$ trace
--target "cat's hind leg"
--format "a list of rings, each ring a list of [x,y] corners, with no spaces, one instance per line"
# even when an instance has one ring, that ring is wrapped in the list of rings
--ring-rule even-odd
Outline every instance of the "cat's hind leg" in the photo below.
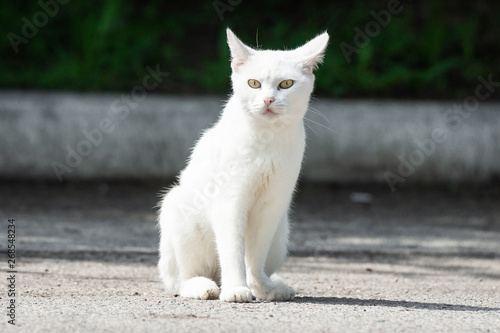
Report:
[[[167,290],[171,293],[185,297],[205,300],[206,299],[218,299],[220,291],[215,280],[220,279],[218,271],[217,257],[214,249],[207,248],[206,242],[197,230],[192,230],[188,236],[172,237],[174,239],[169,242],[166,237],[161,239],[159,268],[161,277]]]
[[[211,299],[218,299],[220,292],[219,288],[216,283],[212,280],[208,278],[200,276],[190,278],[184,281],[180,290],[180,296],[184,297],[204,300]]]
[[[220,278],[218,266],[217,253],[214,245],[214,237],[212,232],[206,228],[200,219],[201,213],[194,207],[183,205],[186,201],[184,194],[180,188],[174,187],[164,198],[159,218],[160,231],[160,257],[158,265],[160,276],[168,293],[198,299],[206,299],[219,298],[219,288],[215,280]]]
[[[193,239],[184,243],[182,253],[179,254],[179,259],[182,264],[179,268],[180,285],[179,296],[204,300],[209,299],[218,299],[220,290],[216,282],[217,279],[220,279],[216,252],[214,248],[210,248],[209,244],[210,242],[199,235],[196,241]]]
[[[158,264],[158,269],[160,277],[164,285],[167,292],[174,295],[178,294],[180,286],[179,280],[178,278],[179,274],[176,261],[175,254],[173,248],[169,243],[165,236],[162,236],[160,242],[160,256]]]
[[[217,278],[217,274],[213,274],[214,268],[207,267],[202,255],[195,258],[187,253],[181,253],[176,256],[173,247],[169,247],[168,244],[163,243],[161,246],[159,266],[160,276],[168,292],[172,294],[184,297],[199,299],[203,300],[210,299],[218,299],[220,291],[216,283],[212,278]],[[178,259],[182,263],[182,267],[177,264]]]
[[[179,198],[178,192],[179,192],[178,188],[174,186],[164,197],[162,203],[158,221],[160,232],[159,257],[158,268],[159,274],[167,292],[174,295],[178,294],[180,286],[178,265],[175,248],[175,238],[174,238],[176,226],[180,221],[181,216],[176,208],[176,202]]]

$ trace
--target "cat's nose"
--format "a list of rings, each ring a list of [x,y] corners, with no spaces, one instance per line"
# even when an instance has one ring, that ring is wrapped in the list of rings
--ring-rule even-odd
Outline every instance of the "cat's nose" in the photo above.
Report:
[[[271,103],[275,101],[275,98],[273,97],[266,97],[268,98],[264,98],[264,102],[267,107],[269,107]]]

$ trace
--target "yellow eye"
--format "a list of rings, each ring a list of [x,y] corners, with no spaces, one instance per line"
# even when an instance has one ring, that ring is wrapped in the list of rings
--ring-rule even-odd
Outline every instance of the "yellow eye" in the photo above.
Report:
[[[248,85],[252,88],[256,89],[261,87],[261,83],[258,81],[254,79],[249,79],[248,81]]]
[[[294,81],[289,79],[290,80],[285,80],[279,83],[279,88],[283,89],[287,89],[291,87],[293,85]]]

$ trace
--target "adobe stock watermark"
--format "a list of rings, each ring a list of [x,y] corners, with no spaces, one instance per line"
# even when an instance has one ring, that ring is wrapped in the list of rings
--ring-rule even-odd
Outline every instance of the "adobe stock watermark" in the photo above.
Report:
[[[103,141],[106,135],[112,133],[120,122],[124,121],[129,115],[131,110],[136,109],[140,102],[144,100],[149,92],[157,88],[170,73],[161,71],[158,64],[155,69],[148,66],[145,68],[147,72],[142,81],[142,84],[134,87],[128,95],[123,94],[112,103],[109,111],[109,115],[101,119],[97,127],[89,130],[84,128],[81,132],[83,138],[73,147],[69,145],[65,146],[66,153],[65,162],[52,161],[51,165],[56,176],[62,183],[64,174],[73,172],[82,162],[84,158],[90,155]]]
[[[353,44],[342,42],[339,46],[348,63],[351,63],[353,54],[357,54],[370,43],[371,39],[376,37],[381,33],[382,29],[386,27],[390,24],[393,15],[400,14],[403,10],[403,6],[399,0],[389,0],[387,4],[387,9],[384,9],[377,12],[371,9],[370,14],[374,19],[366,23],[363,31],[358,27],[353,28],[356,33],[353,40]]]
[[[407,156],[402,155],[398,156],[399,164],[397,168],[397,172],[385,171],[384,176],[388,185],[393,193],[396,189],[396,185],[405,182],[407,178],[414,174],[417,168],[423,164],[427,159],[434,154],[438,145],[443,143],[449,139],[451,132],[459,130],[464,120],[470,117],[471,114],[479,109],[480,102],[488,99],[496,88],[500,87],[500,81],[493,81],[492,74],[489,74],[487,79],[482,76],[477,77],[479,83],[476,87],[473,95],[469,95],[460,103],[455,103],[452,107],[447,109],[443,114],[443,122],[447,125],[445,129],[438,127],[432,131],[430,137],[414,141],[416,148]]]
[[[23,24],[21,30],[21,35],[11,32],[6,35],[15,53],[19,53],[19,46],[22,44],[26,44],[38,34],[40,29],[46,26],[50,18],[52,18],[58,14],[61,6],[67,4],[71,0],[39,0],[38,4],[42,10],[36,12],[32,17],[31,20],[24,16],[20,19]]]
[[[235,7],[241,4],[243,0],[214,0],[212,4],[221,22],[224,20],[224,13],[228,11],[231,12],[235,9]]]

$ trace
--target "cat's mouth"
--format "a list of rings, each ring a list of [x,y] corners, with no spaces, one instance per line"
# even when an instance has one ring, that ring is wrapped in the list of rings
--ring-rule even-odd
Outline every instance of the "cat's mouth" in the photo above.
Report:
[[[266,116],[274,116],[279,115],[277,114],[279,113],[274,110],[270,108],[265,108],[263,114]]]

